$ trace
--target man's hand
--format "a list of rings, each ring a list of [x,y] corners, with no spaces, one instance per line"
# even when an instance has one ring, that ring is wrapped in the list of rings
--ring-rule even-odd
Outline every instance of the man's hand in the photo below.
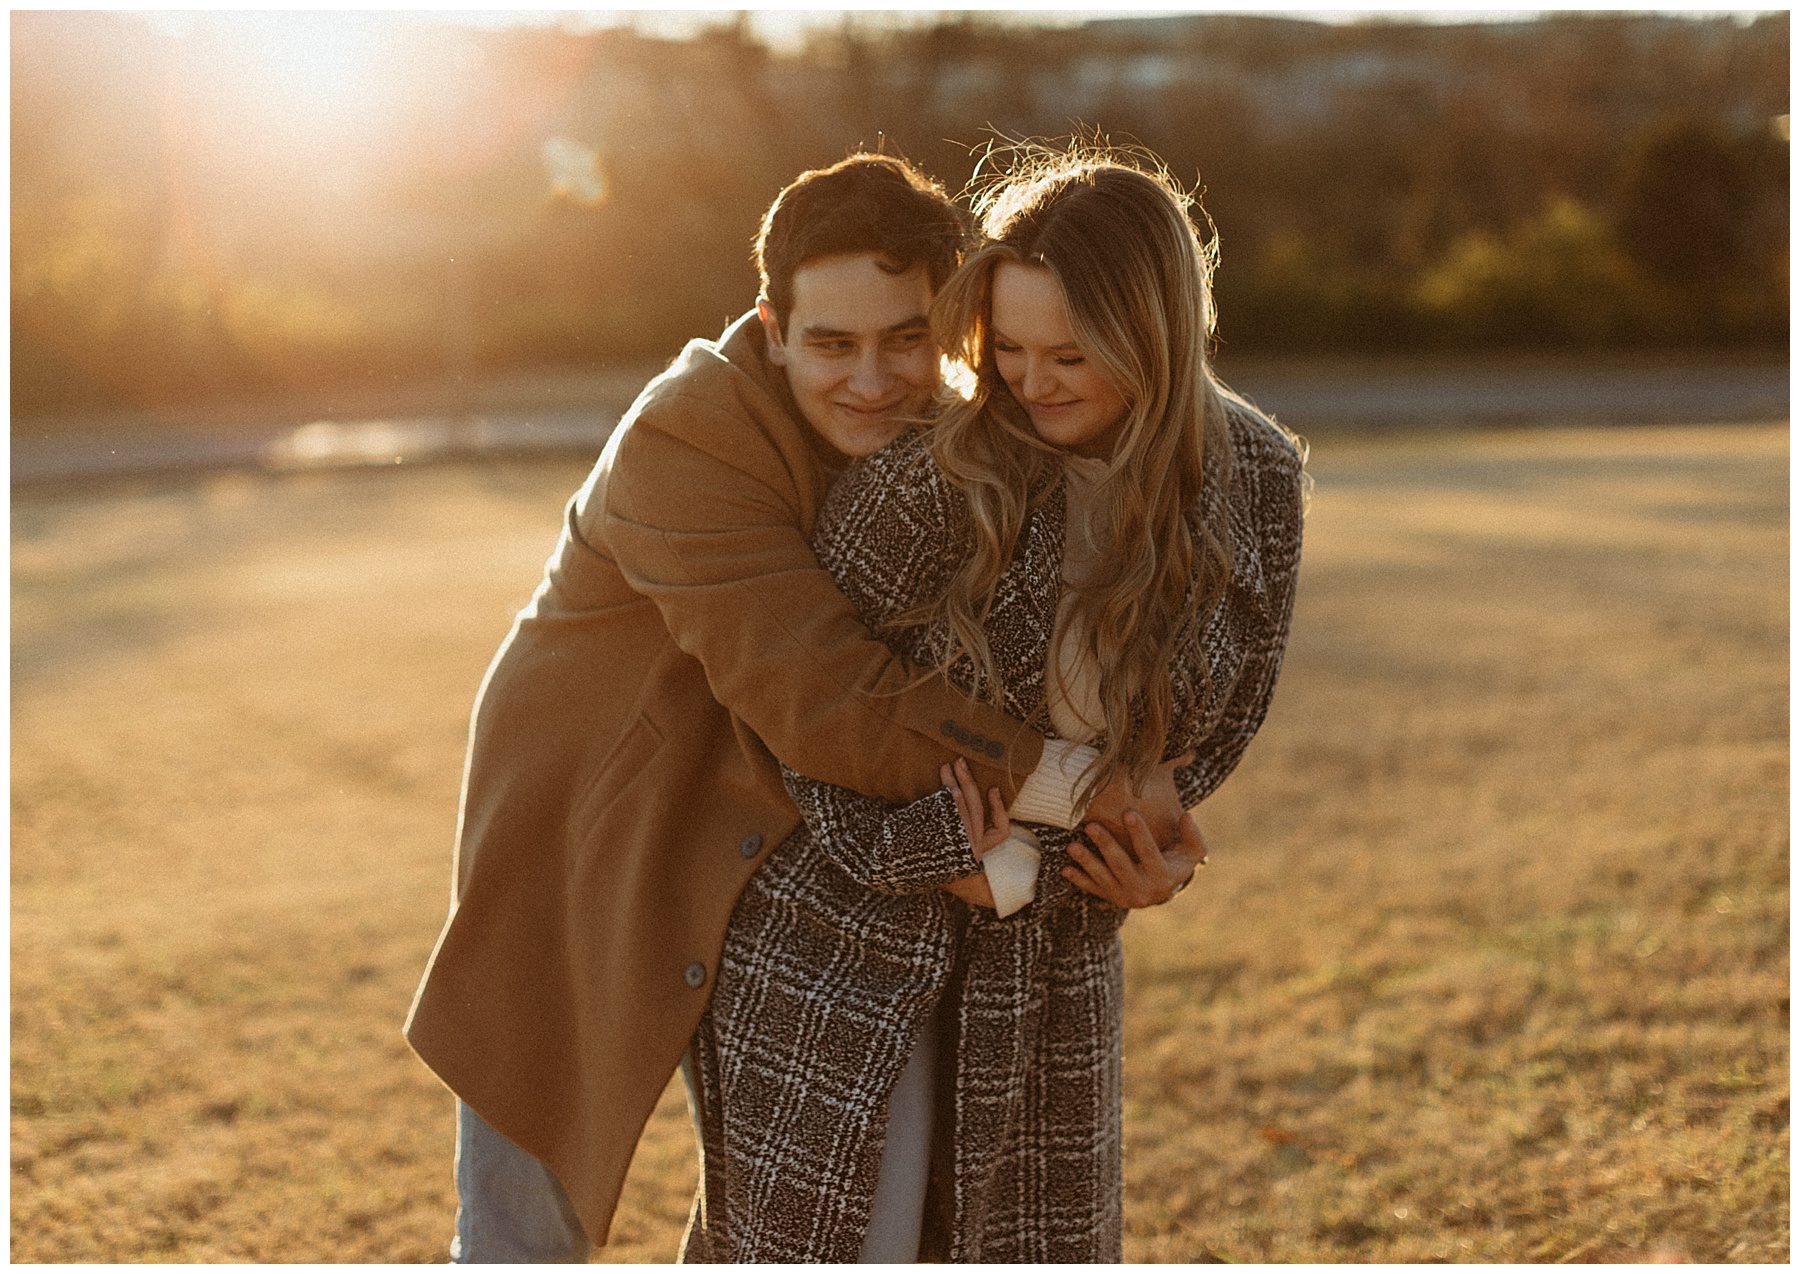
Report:
[[[1164,904],[1186,885],[1196,869],[1207,861],[1207,848],[1191,815],[1184,814],[1179,825],[1179,837],[1174,847],[1163,852],[1151,838],[1144,820],[1133,811],[1125,815],[1135,853],[1130,853],[1099,824],[1090,824],[1086,831],[1099,850],[1097,854],[1079,841],[1070,844],[1068,851],[1071,862],[1061,873],[1079,888],[1126,910]]]
[[[1173,776],[1175,770],[1191,763],[1195,755],[1190,751],[1157,767],[1149,777],[1141,794],[1132,794],[1127,774],[1118,771],[1092,798],[1083,817],[1088,821],[1101,823],[1116,842],[1129,843],[1132,835],[1123,816],[1129,810],[1138,811],[1157,846],[1173,847],[1178,841],[1181,821],[1187,814],[1177,794]]]

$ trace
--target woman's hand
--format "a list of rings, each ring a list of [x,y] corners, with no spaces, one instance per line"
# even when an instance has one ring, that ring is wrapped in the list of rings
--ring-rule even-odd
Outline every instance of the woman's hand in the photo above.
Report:
[[[1187,884],[1197,867],[1205,864],[1208,850],[1191,815],[1184,813],[1179,823],[1177,842],[1167,851],[1160,851],[1142,816],[1130,810],[1123,816],[1136,853],[1129,853],[1101,824],[1091,822],[1086,829],[1099,854],[1077,841],[1067,848],[1072,863],[1061,870],[1064,877],[1081,889],[1125,910],[1164,904]]]
[[[1004,842],[1011,828],[1006,808],[997,788],[990,791],[991,821],[984,809],[979,789],[965,760],[958,758],[955,763],[942,766],[940,774],[945,786],[951,790],[973,854],[978,862],[989,850]],[[969,904],[996,910],[996,904],[985,873],[978,872],[945,884],[941,887]]]
[[[941,767],[941,778],[952,794],[974,857],[979,861],[987,852],[1006,840],[1010,830],[1010,823],[1006,806],[997,787],[990,790],[991,820],[984,809],[981,795],[966,761],[959,757],[955,762]]]
[[[1156,844],[1173,848],[1178,841],[1181,820],[1186,814],[1174,782],[1174,771],[1192,763],[1195,754],[1191,750],[1156,767],[1149,776],[1141,793],[1132,793],[1127,774],[1115,772],[1107,783],[1092,796],[1083,818],[1103,823],[1116,839],[1130,835],[1122,817],[1128,809],[1137,811],[1147,822]]]

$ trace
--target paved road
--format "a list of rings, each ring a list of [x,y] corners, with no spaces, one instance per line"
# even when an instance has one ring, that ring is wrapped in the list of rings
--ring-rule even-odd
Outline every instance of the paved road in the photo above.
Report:
[[[1787,420],[1789,396],[1788,367],[1720,362],[1661,363],[1644,360],[1590,365],[1491,361],[1453,366],[1429,363],[1249,363],[1227,370],[1234,386],[1295,430],[1310,435],[1338,430],[1406,429],[1477,425],[1705,423]],[[279,410],[245,412],[246,419],[199,418],[177,423],[117,419],[48,431],[23,423],[13,430],[11,475],[13,487],[130,475],[232,468],[279,470],[416,463],[453,457],[564,453],[595,455],[631,398],[616,378],[597,380],[584,405],[571,405],[569,391],[549,405],[456,412],[419,410],[380,416],[356,412],[329,419],[283,418]]]

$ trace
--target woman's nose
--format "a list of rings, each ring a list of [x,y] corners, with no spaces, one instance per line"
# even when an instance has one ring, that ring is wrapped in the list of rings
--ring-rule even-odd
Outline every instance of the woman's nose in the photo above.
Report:
[[[1054,368],[1045,360],[1034,358],[1028,358],[1022,384],[1024,395],[1030,401],[1048,401],[1055,386]]]

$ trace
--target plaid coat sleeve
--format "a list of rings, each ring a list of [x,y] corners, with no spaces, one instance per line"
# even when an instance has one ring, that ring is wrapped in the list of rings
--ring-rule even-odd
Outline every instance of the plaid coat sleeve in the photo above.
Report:
[[[1219,608],[1214,625],[1238,629],[1229,638],[1244,647],[1244,656],[1222,705],[1205,736],[1196,745],[1195,762],[1175,773],[1177,792],[1189,809],[1211,794],[1233,771],[1266,717],[1287,645],[1296,590],[1305,500],[1304,450],[1287,431],[1247,416],[1239,418],[1232,435],[1236,454],[1229,508],[1233,527],[1233,573],[1228,604]]]
[[[878,893],[905,893],[931,889],[980,871],[948,788],[908,805],[896,805],[835,785],[808,778],[784,767],[783,780],[820,848],[855,881]]]

